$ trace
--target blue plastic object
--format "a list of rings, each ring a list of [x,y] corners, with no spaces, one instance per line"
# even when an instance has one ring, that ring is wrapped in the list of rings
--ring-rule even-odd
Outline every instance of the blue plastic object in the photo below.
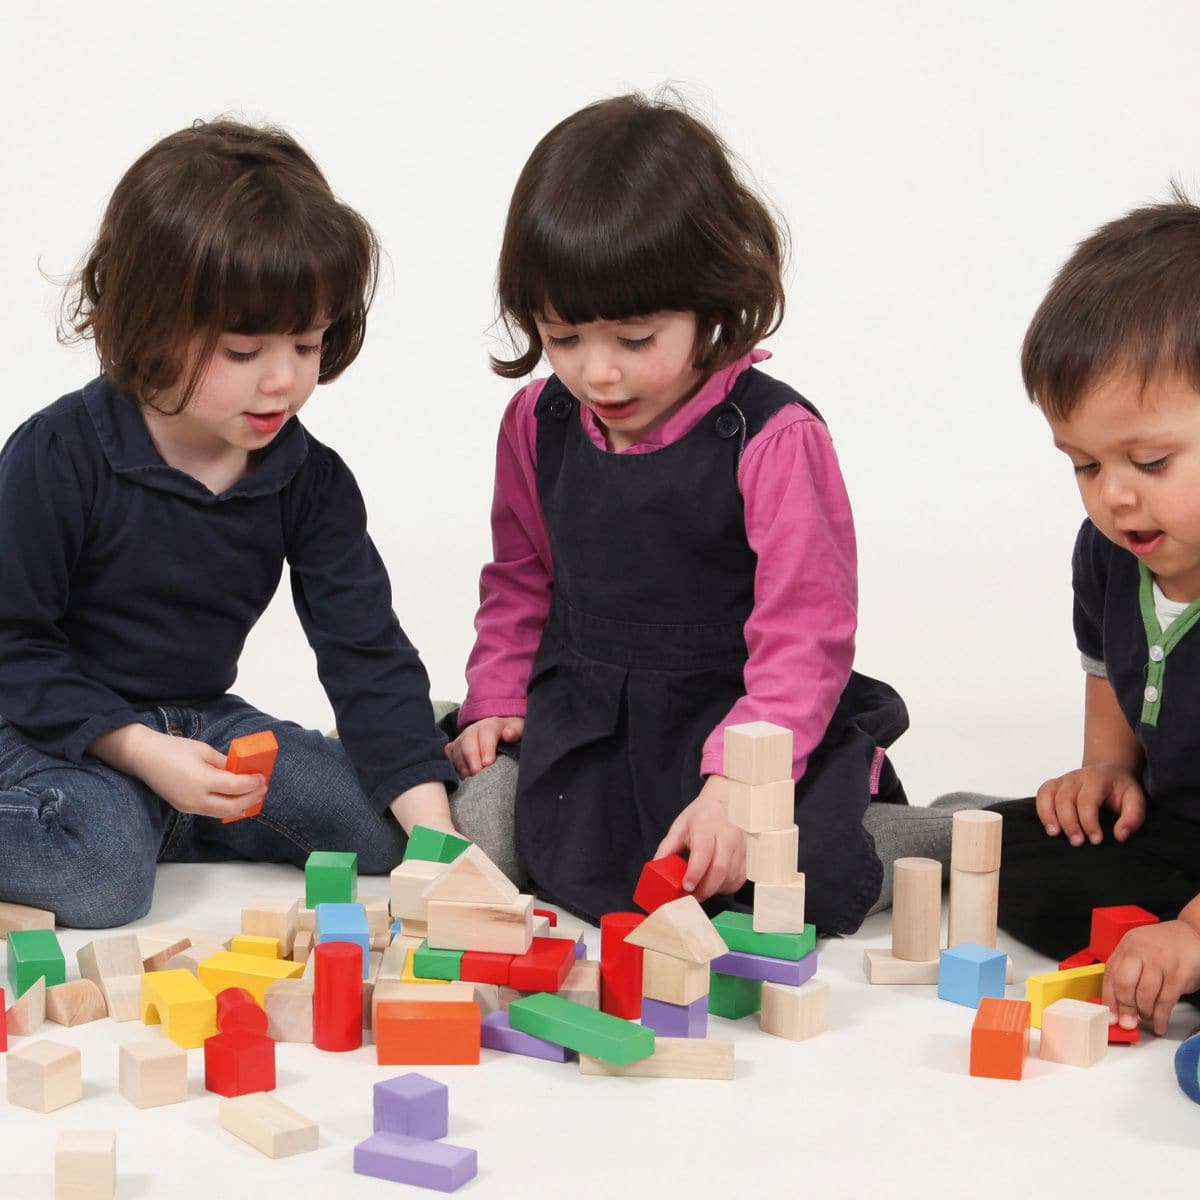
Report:
[[[1180,1044],[1175,1055],[1175,1068],[1179,1086],[1192,1101],[1200,1104],[1200,1026]]]

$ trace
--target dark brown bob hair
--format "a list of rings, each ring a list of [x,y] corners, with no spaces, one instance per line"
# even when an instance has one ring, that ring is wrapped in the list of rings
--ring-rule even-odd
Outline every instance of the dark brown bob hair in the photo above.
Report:
[[[782,277],[787,231],[736,173],[732,154],[713,130],[675,101],[628,94],[591,104],[562,121],[538,143],[520,174],[509,207],[497,274],[499,314],[518,353],[510,359],[491,357],[493,371],[509,379],[531,374],[544,350],[534,321],[551,310],[568,324],[621,319],[664,311],[695,311],[699,320],[695,367],[708,373],[732,362],[778,328],[785,310]]]
[[[1069,417],[1087,390],[1113,370],[1129,369],[1139,374],[1143,385],[1164,372],[1183,374],[1200,391],[1200,208],[1191,203],[1177,184],[1172,189],[1173,202],[1139,208],[1101,227],[1078,246],[1059,272],[1038,309],[1025,336],[1021,356],[1023,380],[1030,399],[1049,416],[1061,420]]]
[[[332,323],[323,338],[319,382],[335,379],[358,355],[377,281],[379,253],[375,232],[359,214],[336,199],[312,158],[285,131],[219,120],[192,126],[161,139],[129,168],[112,194],[97,236],[65,299],[60,335],[65,340],[93,337],[102,368],[117,390],[131,394],[138,402],[178,413],[189,403],[222,333],[303,333],[327,320]],[[184,379],[188,343],[199,335],[200,351]],[[178,401],[168,407],[158,399],[173,389]]]

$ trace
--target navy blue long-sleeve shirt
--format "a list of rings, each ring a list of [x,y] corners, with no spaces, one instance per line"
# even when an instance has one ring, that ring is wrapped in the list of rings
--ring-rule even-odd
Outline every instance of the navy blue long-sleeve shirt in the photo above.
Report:
[[[285,559],[289,565],[294,602],[349,755],[372,804],[381,811],[397,794],[421,782],[456,779],[433,721],[426,671],[392,611],[389,577],[366,529],[366,512],[356,481],[342,460],[292,417],[243,478],[219,495],[162,460],[135,404],[101,377],[29,418],[0,450],[0,714],[41,750],[79,764],[95,737],[135,721],[138,707],[211,698],[229,690],[246,637],[277,589]]]

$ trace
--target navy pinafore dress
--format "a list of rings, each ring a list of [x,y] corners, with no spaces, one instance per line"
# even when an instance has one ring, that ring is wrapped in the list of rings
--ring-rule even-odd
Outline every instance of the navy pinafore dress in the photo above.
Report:
[[[528,705],[520,758],[516,819],[517,848],[539,894],[594,922],[605,912],[629,909],[639,873],[679,812],[699,794],[702,744],[744,691],[745,623],[752,609],[756,557],[747,540],[736,471],[744,447],[784,405],[807,402],[786,385],[752,368],[742,374],[728,396],[679,441],[644,455],[606,453],[589,440],[579,418],[577,402],[555,376],[547,382],[537,402],[537,487],[551,546],[555,578],[550,612],[527,687]],[[908,726],[903,701],[889,686],[854,674],[796,792],[796,821],[800,830],[799,869],[805,871],[807,918],[827,933],[855,930],[881,888],[882,868],[862,821],[869,798],[906,802],[883,749]],[[749,884],[737,897],[714,898],[717,907],[751,903]]]

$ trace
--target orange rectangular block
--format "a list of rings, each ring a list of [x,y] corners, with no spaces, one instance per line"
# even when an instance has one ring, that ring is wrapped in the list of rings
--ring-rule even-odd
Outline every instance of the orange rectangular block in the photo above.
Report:
[[[262,774],[269,786],[272,771],[278,751],[277,739],[272,731],[267,730],[234,739],[231,743],[224,769],[237,774]],[[262,807],[261,801],[234,817],[222,818],[222,823],[229,823],[258,815]]]
[[[447,1002],[379,999],[375,1005],[374,1032],[378,1064],[384,1065],[475,1064],[480,1062],[481,1018],[479,1006],[472,1001],[451,1001]]]
[[[1031,1004],[1026,1000],[985,997],[981,999],[972,1028],[969,1071],[972,1076],[1018,1080],[1022,1078],[1024,1061],[1029,1052]]]

